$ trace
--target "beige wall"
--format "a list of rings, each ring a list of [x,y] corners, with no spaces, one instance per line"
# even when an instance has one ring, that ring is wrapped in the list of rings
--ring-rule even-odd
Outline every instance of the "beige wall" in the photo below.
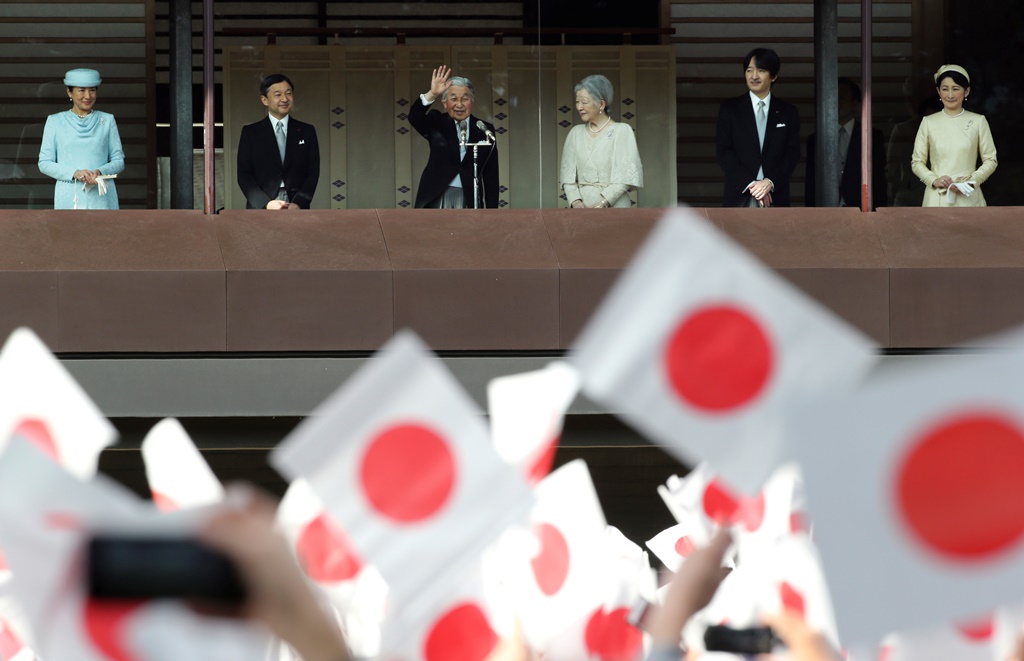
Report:
[[[429,87],[432,68],[450,62],[456,74],[471,77],[477,92],[474,114],[493,122],[499,137],[500,204],[517,208],[564,206],[557,184],[558,159],[571,122],[578,121],[572,107],[574,83],[586,75],[599,72],[609,77],[616,88],[618,116],[635,128],[645,171],[645,187],[634,198],[641,207],[675,206],[676,198],[675,52],[669,46],[532,47],[526,46],[401,46],[268,46],[260,48],[228,48],[224,50],[225,170],[227,208],[245,208],[234,172],[238,138],[243,124],[261,119],[265,111],[257,96],[260,77],[278,71],[288,74],[296,84],[295,116],[316,126],[321,149],[322,171],[313,208],[378,208],[411,206],[428,153],[428,143],[411,128],[406,117],[409,106]]]

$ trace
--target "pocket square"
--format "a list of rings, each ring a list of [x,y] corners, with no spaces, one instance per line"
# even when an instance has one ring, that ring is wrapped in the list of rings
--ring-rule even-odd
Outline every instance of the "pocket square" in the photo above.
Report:
[[[300,140],[298,143],[298,145],[302,145],[306,143],[305,142],[304,140]]]
[[[776,128],[779,128],[786,127],[786,124],[784,123],[778,123],[777,125],[776,123]]]

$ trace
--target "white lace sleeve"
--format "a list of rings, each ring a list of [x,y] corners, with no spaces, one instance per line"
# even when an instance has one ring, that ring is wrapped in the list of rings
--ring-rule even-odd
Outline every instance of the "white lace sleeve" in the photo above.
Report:
[[[611,172],[610,183],[617,184],[639,188],[643,187],[643,171],[634,133],[628,124],[620,123],[615,127],[615,141]]]

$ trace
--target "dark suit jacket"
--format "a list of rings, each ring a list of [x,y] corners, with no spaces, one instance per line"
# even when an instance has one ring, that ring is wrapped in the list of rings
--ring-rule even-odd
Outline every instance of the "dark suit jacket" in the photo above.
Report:
[[[860,208],[861,200],[861,160],[862,156],[861,121],[857,119],[854,124],[840,183],[840,197],[847,206]],[[883,134],[879,129],[872,129],[872,200],[875,207],[886,206],[887,197],[886,154]],[[815,152],[816,140],[816,133],[811,133],[807,140],[805,206],[811,207],[817,206],[816,202],[818,198],[816,187],[816,156]]]
[[[416,97],[409,111],[409,123],[430,143],[430,155],[420,180],[415,201],[415,208],[434,207],[456,174],[460,175],[464,194],[464,207],[473,209],[473,161],[472,148],[468,146],[464,160],[459,160],[459,141],[455,122],[448,114],[429,109]],[[498,167],[497,146],[489,147],[480,147],[478,151],[478,179],[482,188],[480,206],[487,208],[498,208]],[[475,126],[478,118],[471,115],[469,119],[470,129],[468,139],[470,143],[480,142],[486,139],[485,133]],[[489,130],[494,134],[494,126],[485,122]]]
[[[718,162],[725,175],[723,194],[723,206],[732,207],[748,206],[751,194],[742,191],[748,184],[757,179],[758,170],[763,167],[764,176],[774,183],[773,206],[790,207],[790,178],[800,158],[799,116],[796,107],[772,94],[767,113],[767,121],[763,150],[759,146],[756,122],[749,92],[723,102],[719,112],[716,135],[716,153]]]
[[[320,156],[315,128],[292,117],[288,118],[285,158],[282,165],[276,137],[269,116],[263,120],[243,126],[238,148],[236,172],[239,186],[247,199],[247,208],[263,209],[270,200],[276,199],[282,179],[285,184],[289,201],[303,208],[309,208],[316,189],[320,173]]]

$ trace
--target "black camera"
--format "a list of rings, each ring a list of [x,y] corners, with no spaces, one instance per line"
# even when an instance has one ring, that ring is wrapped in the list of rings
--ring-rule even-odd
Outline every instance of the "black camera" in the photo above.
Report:
[[[223,555],[190,539],[151,537],[113,537],[102,536],[91,539],[87,552],[87,576],[89,592],[92,597],[102,599],[139,599],[174,598],[206,602],[227,606],[238,606],[245,601],[246,593],[234,564]]]
[[[736,629],[722,625],[713,625],[706,628],[704,638],[704,644],[707,651],[725,652],[734,654],[752,656],[760,654],[769,654],[782,643],[769,627],[759,627],[744,629]]]

